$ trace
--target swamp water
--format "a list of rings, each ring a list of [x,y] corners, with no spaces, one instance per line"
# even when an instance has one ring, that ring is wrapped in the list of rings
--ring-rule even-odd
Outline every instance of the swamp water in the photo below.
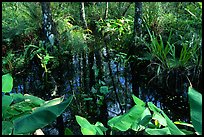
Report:
[[[187,96],[187,90],[188,88],[186,83],[183,84],[184,91],[177,93],[172,94],[172,91],[158,90],[156,88],[148,87],[139,87],[139,98],[146,102],[152,102],[158,107],[162,109],[169,117],[172,121],[180,120],[185,122],[189,122],[189,117],[190,119],[189,112],[190,112],[189,107]],[[131,77],[129,71],[124,69],[124,65],[111,61],[111,66],[116,86],[116,92],[119,94],[120,100],[123,104],[123,113],[127,112],[131,108],[132,92],[132,85],[130,81]],[[34,75],[39,73],[36,67],[33,67],[33,73],[25,78],[19,78],[15,80],[14,88],[12,92],[19,93],[24,93],[25,89],[31,93],[35,92],[36,89],[41,90],[38,89],[40,84],[40,80]],[[64,87],[65,87],[63,92],[66,98],[74,93],[76,94],[80,94],[79,88],[80,86],[80,73],[79,69],[80,66],[78,58],[75,56],[73,59],[73,65],[75,69],[74,74],[75,74],[72,80],[68,79],[64,79]],[[76,121],[75,118],[70,109],[67,109],[67,111],[63,113],[63,119],[65,126],[72,130],[74,134],[81,134],[80,127]],[[121,114],[121,110],[118,101],[108,101],[107,103],[108,119]],[[57,135],[58,131],[56,127],[56,120],[53,123],[46,127],[42,129],[45,134],[53,135]],[[106,77],[105,80],[107,83],[111,83],[111,82],[110,77]],[[108,70],[108,66],[107,62],[104,62],[104,69]],[[110,86],[111,88],[111,84],[107,84]]]

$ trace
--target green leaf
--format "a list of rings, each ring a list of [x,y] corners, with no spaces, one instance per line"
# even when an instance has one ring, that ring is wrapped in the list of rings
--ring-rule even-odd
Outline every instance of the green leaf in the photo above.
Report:
[[[101,131],[106,132],[108,129],[105,127],[104,126],[101,122],[96,122],[95,126],[99,127]]]
[[[167,125],[172,135],[185,135],[182,131],[178,129],[178,128],[168,117],[161,109],[155,106],[152,102],[148,102],[148,106],[150,109],[151,110],[155,113],[162,113],[162,114],[166,120]]]
[[[25,100],[29,100],[34,104],[37,106],[40,106],[46,102],[42,99],[35,96],[29,95],[30,94],[25,94],[24,97]]]
[[[83,135],[96,135],[96,132],[94,127],[92,131],[89,127],[89,129],[81,127],[81,131]]]
[[[190,112],[192,123],[196,131],[197,133],[198,131],[198,134],[202,135],[202,94],[201,94],[192,88],[190,86],[188,89],[188,94],[190,106]]]
[[[65,128],[64,136],[65,135],[74,135],[72,131],[68,128]]]
[[[12,97],[7,95],[3,95],[2,98],[2,106],[8,107],[12,102],[13,101]]]
[[[76,120],[81,127],[81,131],[83,135],[96,135],[96,130],[94,126],[88,122],[88,120],[80,116],[76,115],[75,118],[76,116]]]
[[[2,98],[2,116],[3,118],[6,114],[6,112],[13,100],[11,96],[5,95],[3,95]]]
[[[121,131],[127,131],[130,127],[131,129],[131,126],[135,124],[136,121],[139,122],[143,112],[144,112],[145,109],[146,108],[139,105],[136,105],[130,109],[128,113],[125,114],[120,116],[114,117],[108,121],[108,125],[113,128],[115,128]]]
[[[93,100],[93,98],[85,98],[82,100],[87,101]]]
[[[16,103],[23,101],[24,101],[24,96],[20,93],[15,94],[17,93],[12,93],[9,95],[13,98],[13,102]]]
[[[67,100],[63,101],[62,96],[61,98],[57,98],[47,102],[40,107],[35,109],[32,114],[25,115],[16,119],[13,121],[14,125],[14,134],[21,134],[32,133],[36,130],[40,128],[42,128],[55,120],[58,116],[62,114],[63,112],[68,106],[72,100],[73,96],[70,96]]]
[[[2,92],[6,93],[11,91],[13,87],[13,78],[12,77],[9,73],[2,76]]]
[[[185,135],[185,133],[184,133],[171,121],[166,114],[162,111],[162,114],[166,120],[167,124],[168,127],[172,135]]]
[[[100,88],[100,92],[105,95],[105,93],[106,95],[109,91],[107,86],[101,86]]]
[[[174,121],[174,124],[187,126],[190,127],[194,128],[193,127],[193,125],[185,122],[179,121]]]
[[[132,126],[132,129],[135,131],[139,131],[145,129],[146,125],[150,122],[151,118],[151,114],[148,108],[146,108],[140,116],[134,123]]]
[[[146,128],[145,131],[147,133],[150,135],[170,135],[171,134],[168,127],[164,127],[166,128],[156,129]]]
[[[167,126],[167,123],[165,118],[159,113],[156,113],[156,111],[153,115],[152,119],[157,120],[158,120],[159,124],[165,126]]]
[[[157,113],[160,113],[162,110],[154,105],[152,102],[149,102],[147,103],[150,110]]]
[[[179,129],[187,135],[195,135],[195,132],[184,129]]]
[[[2,121],[2,135],[11,135],[12,133],[13,126],[12,122],[8,121]]]
[[[134,101],[136,105],[145,106],[145,102],[144,102],[140,99],[134,95],[132,95]]]

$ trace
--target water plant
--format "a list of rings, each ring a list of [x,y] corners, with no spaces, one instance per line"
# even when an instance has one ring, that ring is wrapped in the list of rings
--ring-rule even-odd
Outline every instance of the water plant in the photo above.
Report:
[[[164,112],[164,111],[157,107],[151,102],[148,102],[147,104],[138,98],[136,96],[132,95],[134,101],[136,105],[134,105],[127,113],[111,118],[108,122],[109,127],[110,125],[111,130],[111,134],[113,134],[115,130],[116,131],[126,131],[130,129],[134,131],[135,131],[136,134],[142,131],[144,135],[184,135],[195,134],[202,135],[202,94],[201,94],[190,86],[188,90],[188,95],[190,106],[192,124],[187,123],[179,121],[172,122],[169,118]],[[86,119],[82,117],[77,115],[76,119],[78,123],[81,127],[81,131],[83,135],[101,135],[105,134],[103,132],[107,131],[107,130],[106,126],[105,128],[102,123],[98,122],[94,125],[89,123]],[[193,130],[180,129],[177,125],[187,126],[192,128]],[[97,126],[100,125],[100,128]],[[192,131],[195,130],[195,132]]]
[[[62,114],[64,110],[68,107],[72,100],[72,96],[71,96],[67,99],[64,98],[64,96],[50,100],[46,101],[33,95],[25,94],[24,95],[19,93],[18,94],[14,93],[10,93],[10,95],[2,95],[2,135],[28,135],[33,134],[36,130],[44,127],[54,121],[58,116]],[[2,91],[3,93],[7,93],[11,92],[13,85],[13,79],[11,75],[7,74],[2,76]]]

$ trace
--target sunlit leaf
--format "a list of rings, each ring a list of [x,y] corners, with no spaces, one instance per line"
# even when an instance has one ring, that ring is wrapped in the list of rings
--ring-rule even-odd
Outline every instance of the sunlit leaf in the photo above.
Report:
[[[13,78],[12,77],[9,73],[2,76],[2,92],[6,93],[7,92],[11,92],[11,91],[13,87]]]
[[[201,135],[202,135],[202,94],[201,94],[195,90],[193,88],[189,87],[188,92],[190,107],[190,112],[192,123],[196,131]]]
[[[137,106],[138,105],[145,106],[145,103],[140,99],[134,95],[132,95],[133,100]]]
[[[133,124],[133,130],[136,126],[135,125],[135,122],[139,122],[143,112],[144,112],[145,109],[146,108],[139,105],[136,105],[130,109],[126,114],[120,116],[114,117],[108,121],[108,125],[121,131],[127,131]]]
[[[167,126],[167,123],[165,118],[159,113],[154,113],[152,119],[157,120],[160,125]]]
[[[25,115],[14,120],[14,134],[22,134],[31,133],[40,128],[42,128],[55,120],[58,116],[62,114],[62,113],[68,106],[72,100],[73,97],[72,96],[65,100],[66,101],[61,100],[61,98],[50,100],[52,101],[48,101],[48,103],[44,105],[41,106],[43,107],[36,108],[33,112],[33,113]],[[60,100],[61,102],[59,103],[58,101]]]
[[[88,120],[80,116],[77,115],[75,116],[78,123],[81,127],[81,131],[83,135],[96,135],[96,131],[94,126],[88,122]]]

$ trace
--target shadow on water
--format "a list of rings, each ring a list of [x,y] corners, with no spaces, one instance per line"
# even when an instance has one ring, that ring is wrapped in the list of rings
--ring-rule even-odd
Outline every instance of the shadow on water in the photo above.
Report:
[[[156,106],[160,108],[174,121],[179,120],[189,122],[190,115],[189,112],[189,106],[187,96],[188,83],[184,82],[179,90],[174,88],[174,87],[167,89],[159,87],[153,86],[149,86],[145,85],[145,86],[140,85],[139,90],[139,98],[146,102],[153,102]],[[117,87],[117,91],[116,91],[119,95],[122,103],[124,113],[128,111],[131,107],[132,93],[132,85],[130,81],[131,78],[129,69],[126,65],[126,70],[124,65],[111,61],[111,65]],[[40,77],[38,66],[34,65],[32,69],[28,74],[30,74],[25,78],[17,77],[14,83],[18,83],[14,87],[12,92],[19,93],[30,93],[40,97],[41,94],[43,94],[42,90],[44,85],[42,85],[42,81]],[[63,81],[64,81],[63,85],[64,89],[62,92],[66,97],[73,94],[73,93],[77,94],[81,94],[80,90],[80,78],[79,65],[79,61],[76,56],[73,59],[73,67],[71,72],[65,70],[63,73],[64,77]],[[77,112],[73,112],[73,109],[69,108],[63,113],[63,119],[65,126],[72,130],[74,134],[81,134],[80,128],[78,124],[75,119],[75,115],[77,115]],[[121,114],[121,110],[117,101],[109,100],[108,99],[107,104],[108,117],[109,119],[113,117]],[[53,135],[57,135],[58,131],[55,126],[56,126],[56,121],[42,129],[45,134]],[[106,76],[105,81],[110,88],[108,89],[111,90],[111,85],[110,78]],[[107,62],[104,62],[104,68],[107,69]],[[69,74],[72,73],[72,77],[68,77]],[[97,122],[101,120],[96,119]],[[110,98],[114,97],[113,94]],[[35,75],[39,73],[39,76]]]

